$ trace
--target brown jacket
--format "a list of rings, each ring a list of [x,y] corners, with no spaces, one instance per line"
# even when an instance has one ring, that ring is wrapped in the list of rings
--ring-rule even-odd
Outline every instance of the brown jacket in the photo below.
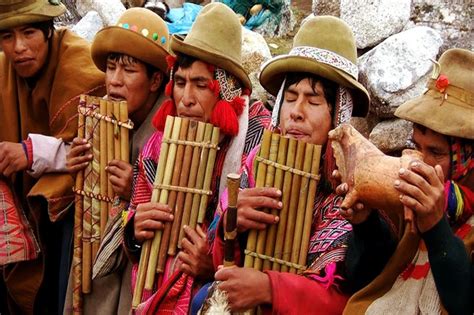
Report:
[[[2,52],[0,55],[0,141],[19,142],[27,137],[30,132],[58,137],[71,142],[77,131],[77,108],[80,93],[102,95],[106,92],[103,86],[104,76],[93,64],[88,43],[67,29],[56,30],[50,43],[48,59],[34,87],[30,88],[24,79],[17,76],[13,67]],[[42,302],[35,301],[40,287],[43,283],[44,269],[48,261],[48,245],[45,238],[44,224],[57,221],[73,201],[72,178],[69,174],[46,174],[35,180],[25,172],[16,174],[13,180],[16,194],[40,244],[41,252],[36,260],[18,263],[4,269],[3,276],[9,295],[9,302],[24,313],[32,313]]]

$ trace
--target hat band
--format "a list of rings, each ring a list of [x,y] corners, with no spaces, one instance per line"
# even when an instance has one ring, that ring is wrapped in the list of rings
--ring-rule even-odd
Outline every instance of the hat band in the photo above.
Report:
[[[331,51],[314,47],[306,46],[299,46],[292,49],[289,54],[291,56],[298,56],[305,57],[313,59],[318,62],[330,65],[350,75],[357,80],[358,76],[358,69],[356,65],[352,62],[346,58],[342,56]]]

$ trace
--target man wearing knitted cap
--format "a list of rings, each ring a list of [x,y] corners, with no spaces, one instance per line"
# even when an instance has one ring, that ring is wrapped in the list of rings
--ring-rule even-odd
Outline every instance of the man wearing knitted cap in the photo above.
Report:
[[[473,252],[474,248],[474,162],[473,158],[474,144],[474,80],[474,52],[462,49],[450,49],[443,54],[435,65],[426,93],[403,104],[396,110],[395,115],[414,123],[412,142],[423,155],[423,161],[413,160],[407,169],[400,169],[399,178],[392,183],[400,193],[400,199],[405,208],[415,214],[407,223],[397,222],[385,223],[377,211],[361,208],[344,211],[344,215],[353,223],[354,236],[349,246],[347,263],[349,275],[361,289],[349,301],[345,310],[345,314],[472,314],[474,310]],[[402,226],[403,236],[399,239],[392,227]]]
[[[54,28],[53,18],[62,14],[66,9],[59,1],[35,0],[20,1],[0,0],[0,44],[3,51],[0,55],[0,161],[0,180],[2,184],[1,199],[8,202],[2,203],[0,225],[8,230],[0,239],[2,276],[0,280],[0,312],[8,312],[5,308],[9,308],[12,313],[59,313],[64,295],[67,269],[62,276],[58,270],[68,267],[70,237],[72,233],[72,216],[67,215],[74,197],[72,193],[72,177],[68,174],[48,173],[58,167],[50,163],[58,156],[63,156],[61,170],[65,172],[63,141],[71,141],[77,131],[77,108],[80,93],[103,94],[103,75],[92,62],[88,43],[68,30]],[[17,206],[19,212],[9,212],[11,204]],[[10,187],[14,196],[6,198],[9,194],[4,188]],[[51,143],[46,136],[51,136],[60,140]]]
[[[168,256],[163,273],[156,280],[156,289],[141,296],[135,294],[134,301],[137,312],[154,314],[161,311],[178,309],[184,313],[188,311],[191,294],[203,283],[212,280],[214,272],[211,256],[209,252],[214,230],[211,224],[218,198],[224,188],[225,177],[228,173],[238,171],[245,156],[262,135],[262,126],[270,121],[269,113],[260,102],[254,103],[249,109],[248,98],[251,88],[250,81],[241,64],[241,26],[235,13],[222,3],[211,3],[203,8],[185,39],[174,34],[171,41],[171,48],[177,58],[168,58],[171,72],[170,79],[165,91],[171,98],[162,104],[153,121],[158,130],[149,140],[143,149],[138,162],[138,172],[134,186],[130,209],[137,209],[125,228],[125,244],[132,258],[138,258],[143,241],[152,239],[157,230],[163,229],[165,223],[173,221],[172,211],[167,205],[150,202],[166,116],[171,115],[208,123],[220,128],[221,136],[211,183],[212,196],[208,204],[203,225],[195,228],[185,227],[181,251],[175,256]],[[135,293],[140,286],[140,282],[135,283]]]
[[[93,61],[99,69],[105,72],[105,79],[107,94],[105,98],[116,101],[127,100],[128,114],[135,127],[131,133],[131,146],[130,163],[120,160],[111,160],[106,169],[114,193],[119,197],[113,205],[101,244],[94,262],[92,274],[86,276],[93,279],[89,293],[81,295],[81,283],[72,281],[78,272],[80,265],[74,260],[64,313],[68,315],[72,311],[82,311],[86,314],[128,314],[131,307],[131,290],[130,285],[131,265],[124,255],[121,245],[123,237],[123,227],[122,212],[126,212],[130,200],[133,170],[132,165],[136,160],[140,149],[154,131],[151,121],[153,116],[166,97],[163,92],[167,76],[167,67],[166,58],[169,54],[169,33],[165,23],[156,13],[144,8],[133,8],[126,11],[119,19],[116,25],[107,27],[98,32],[92,44],[91,51]],[[67,158],[67,168],[72,174],[83,168],[91,161],[90,144],[83,138],[75,138]],[[81,255],[75,252],[74,259]],[[76,251],[81,246],[74,246]]]
[[[221,282],[216,287],[227,294],[229,310],[237,312],[260,307],[264,314],[341,314],[349,295],[344,266],[346,244],[351,226],[338,212],[342,198],[336,195],[331,178],[335,165],[332,149],[328,142],[328,131],[347,121],[353,116],[364,116],[368,113],[369,101],[368,91],[357,81],[357,56],[354,35],[346,23],[336,17],[320,16],[306,20],[295,36],[293,46],[289,53],[269,60],[262,68],[259,80],[265,89],[277,97],[271,123],[282,136],[323,147],[319,172],[321,176],[314,199],[311,229],[305,236],[309,241],[304,263],[291,263],[284,253],[298,253],[303,246],[295,245],[298,239],[296,229],[291,234],[289,246],[279,248],[275,247],[274,254],[262,255],[258,245],[252,250],[249,245],[236,251],[236,261],[241,266],[245,259],[244,267],[220,268],[214,277]],[[245,244],[248,230],[266,230],[268,235],[273,227],[291,230],[297,223],[286,218],[291,217],[288,203],[283,195],[293,194],[295,190],[300,198],[305,188],[284,187],[282,191],[272,187],[256,188],[255,169],[258,157],[256,148],[249,156],[243,170],[241,185],[247,183],[239,193],[237,204],[237,228],[240,240],[237,244]],[[227,216],[227,210],[220,220],[216,234],[213,255],[214,265],[222,265],[224,258],[223,224]],[[264,272],[254,269],[253,257],[264,258]],[[207,314],[212,314],[214,305],[206,302]],[[221,209],[227,209],[227,201],[224,197],[221,201]],[[288,273],[293,268],[300,269],[301,273]],[[261,209],[271,209],[273,213],[266,213]],[[299,208],[294,216],[302,216]],[[274,262],[273,267],[265,265],[269,262]]]

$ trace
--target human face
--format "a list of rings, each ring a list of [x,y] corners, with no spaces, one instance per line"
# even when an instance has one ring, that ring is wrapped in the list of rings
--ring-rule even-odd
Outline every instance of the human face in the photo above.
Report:
[[[126,55],[122,55],[122,58],[116,58],[114,60],[108,57],[105,78],[107,94],[110,100],[118,101],[123,100],[127,101],[128,112],[131,117],[136,116],[145,111],[148,112],[156,96],[151,94],[157,91],[161,83],[161,78],[156,72],[150,79],[147,73],[146,65],[140,61],[132,59]]]
[[[213,80],[213,74],[208,68],[207,64],[199,60],[194,62],[191,66],[185,69],[180,67],[177,70],[174,75],[173,97],[177,111],[178,117],[186,117],[195,120],[205,122],[209,122],[214,107],[218,100],[218,98],[209,87],[209,83]]]
[[[16,27],[0,32],[0,38],[1,46],[7,59],[12,63],[15,70],[20,77],[25,78],[30,78],[37,75],[46,62],[48,51],[48,43],[42,31],[28,25]]]
[[[450,176],[450,151],[448,139],[446,136],[436,132],[430,129],[421,130],[415,126],[413,132],[413,141],[417,150],[423,154],[423,158],[424,162],[434,167],[437,164],[441,166],[445,177]]]
[[[292,138],[300,139],[313,144],[323,145],[327,142],[328,134],[332,126],[331,119],[331,107],[325,97],[322,85],[318,81],[313,91],[310,79],[306,78],[290,86],[285,90],[283,102],[280,112],[280,127],[282,135],[286,135]]]

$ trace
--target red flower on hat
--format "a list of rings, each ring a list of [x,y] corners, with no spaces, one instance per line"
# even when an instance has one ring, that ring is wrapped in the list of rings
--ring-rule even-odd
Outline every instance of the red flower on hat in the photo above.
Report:
[[[450,82],[449,81],[447,76],[442,74],[441,74],[436,81],[436,87],[439,91],[440,93],[444,93],[447,87],[448,87]]]

